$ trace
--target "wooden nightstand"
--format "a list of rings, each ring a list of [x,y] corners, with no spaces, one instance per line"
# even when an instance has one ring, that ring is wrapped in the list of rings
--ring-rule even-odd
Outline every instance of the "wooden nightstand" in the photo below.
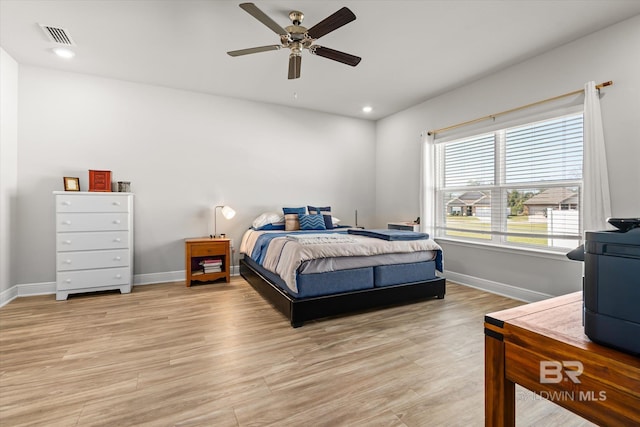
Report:
[[[186,287],[190,287],[192,281],[207,282],[225,278],[226,282],[230,282],[230,239],[222,238],[190,238],[185,240]],[[211,266],[204,267],[207,263]]]

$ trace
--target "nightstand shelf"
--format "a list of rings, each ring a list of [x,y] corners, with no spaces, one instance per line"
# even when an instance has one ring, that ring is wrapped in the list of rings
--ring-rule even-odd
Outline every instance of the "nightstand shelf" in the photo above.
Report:
[[[185,240],[185,252],[186,286],[190,287],[193,282],[211,282],[221,279],[225,279],[226,283],[230,282],[230,239],[216,238],[191,238]],[[221,272],[213,272],[205,273],[201,263],[206,260],[216,260],[220,261]]]

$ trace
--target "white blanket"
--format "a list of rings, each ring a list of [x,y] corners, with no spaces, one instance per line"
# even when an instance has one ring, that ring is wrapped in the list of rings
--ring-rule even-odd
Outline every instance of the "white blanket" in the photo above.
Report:
[[[294,240],[303,245],[316,244],[343,243],[354,243],[355,239],[352,237],[347,235],[334,233],[329,233],[325,234],[313,234],[291,235],[287,235],[287,238]]]

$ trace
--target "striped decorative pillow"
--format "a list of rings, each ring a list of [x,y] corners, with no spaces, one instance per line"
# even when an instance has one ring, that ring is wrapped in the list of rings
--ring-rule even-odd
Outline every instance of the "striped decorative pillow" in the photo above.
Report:
[[[309,214],[322,214],[324,219],[326,229],[332,229],[334,228],[332,220],[332,214],[330,206],[322,207],[307,206]]]
[[[300,230],[326,230],[324,219],[321,214],[309,215],[304,214],[300,214],[299,217]]]

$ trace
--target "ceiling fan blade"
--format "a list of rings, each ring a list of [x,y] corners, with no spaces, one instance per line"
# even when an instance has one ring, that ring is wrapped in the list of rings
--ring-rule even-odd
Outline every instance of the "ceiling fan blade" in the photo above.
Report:
[[[355,14],[349,9],[344,7],[315,25],[308,30],[307,33],[312,39],[317,39],[333,31],[346,24],[355,20],[356,18]]]
[[[320,46],[312,46],[311,53],[326,58],[346,64],[352,66],[358,65],[361,60],[360,57],[349,54],[325,47]]]
[[[289,58],[288,79],[296,79],[300,77],[301,61],[302,57],[299,55],[291,54]]]
[[[244,49],[232,51],[228,51],[227,54],[233,57],[262,52],[268,51],[277,50],[281,49],[282,45],[267,45],[269,46],[264,46]]]
[[[242,3],[238,6],[244,10],[273,31],[277,34],[287,36],[288,32],[258,8],[255,4],[251,3]]]

